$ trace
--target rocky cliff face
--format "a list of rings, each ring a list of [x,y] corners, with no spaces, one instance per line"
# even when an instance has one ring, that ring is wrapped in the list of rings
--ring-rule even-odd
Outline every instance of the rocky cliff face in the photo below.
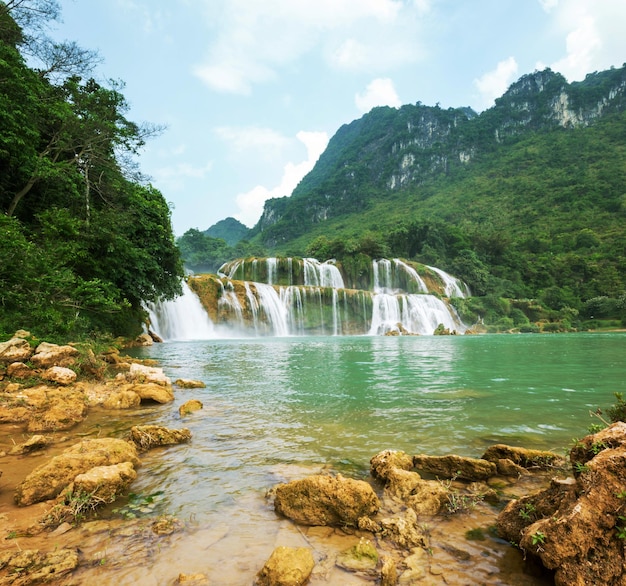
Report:
[[[626,109],[626,66],[618,69],[589,74],[584,81],[569,84],[563,76],[548,69],[523,76],[488,110],[480,114],[467,107],[443,109],[416,104],[395,109],[387,107],[376,108],[361,118],[341,127],[332,139],[313,170],[304,178],[291,197],[273,199],[266,202],[264,213],[251,234],[262,233],[263,241],[271,246],[299,235],[314,225],[340,215],[365,209],[373,198],[383,197],[395,191],[419,185],[437,176],[471,164],[476,157],[502,145],[520,140],[530,132],[577,128],[590,125],[603,116]]]

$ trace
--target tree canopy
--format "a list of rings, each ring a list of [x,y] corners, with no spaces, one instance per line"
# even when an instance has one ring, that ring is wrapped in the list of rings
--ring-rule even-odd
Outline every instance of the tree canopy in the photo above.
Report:
[[[145,140],[161,129],[153,125],[137,124],[127,119],[128,107],[119,82],[101,82],[89,76],[96,55],[71,43],[53,45],[42,32],[46,19],[58,17],[58,3],[54,0],[14,0],[0,4],[0,288],[0,332],[9,333],[19,328],[30,328],[42,335],[83,335],[92,333],[133,334],[140,330],[143,317],[142,302],[174,297],[181,292],[182,264],[171,227],[171,212],[162,194],[139,175],[134,160]],[[38,54],[42,68],[28,67],[24,54]]]

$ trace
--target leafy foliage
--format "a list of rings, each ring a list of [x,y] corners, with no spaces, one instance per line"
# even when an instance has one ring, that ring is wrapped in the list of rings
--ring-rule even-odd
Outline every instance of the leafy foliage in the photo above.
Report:
[[[125,116],[128,107],[117,83],[108,87],[73,74],[62,78],[56,86],[45,72],[28,68],[17,46],[27,36],[13,33],[20,30],[11,15],[19,13],[28,24],[37,15],[58,16],[56,2],[49,0],[25,0],[0,5],[0,196],[0,333],[9,334],[21,327],[52,338],[92,334],[96,332],[129,335],[139,332],[143,318],[142,302],[179,295],[182,265],[171,227],[170,210],[161,193],[139,180],[126,162],[157,129],[128,121]],[[31,50],[36,38],[31,35]]]

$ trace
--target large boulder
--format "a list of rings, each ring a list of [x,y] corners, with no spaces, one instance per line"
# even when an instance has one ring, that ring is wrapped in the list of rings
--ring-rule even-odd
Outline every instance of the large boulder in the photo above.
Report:
[[[9,340],[0,344],[0,362],[7,363],[19,362],[29,360],[33,353],[33,350],[27,340],[19,337],[14,337]]]
[[[138,395],[141,401],[148,400],[163,404],[174,401],[174,395],[171,387],[151,382],[135,384],[128,389]]]
[[[43,386],[25,390],[23,392],[29,405],[35,408],[36,412],[31,412],[27,428],[29,432],[57,431],[70,429],[83,420],[87,413],[88,409],[84,394],[81,390],[71,387],[60,389]]]
[[[171,386],[171,381],[163,372],[162,368],[149,366],[137,363],[132,363],[129,371],[126,375],[126,379],[132,382],[141,383],[152,383],[164,386]]]
[[[321,474],[279,485],[275,489],[275,498],[274,505],[277,512],[303,525],[320,526],[357,526],[359,518],[374,515],[380,509],[380,503],[372,488],[367,482],[346,478],[341,475],[333,476]]]
[[[79,353],[77,349],[71,346],[67,345],[62,346],[45,342],[41,342],[37,347],[31,361],[37,368],[49,368],[53,366],[58,366],[67,367],[73,365]]]
[[[589,584],[601,584],[611,586],[621,586],[626,583],[626,555],[624,545],[626,537],[626,426],[621,422],[600,433],[588,437],[581,441],[582,448],[577,457],[584,453],[584,446],[594,447],[595,455],[577,468],[577,478],[553,482],[549,488],[537,494],[509,503],[498,517],[497,525],[500,536],[518,544],[527,554],[536,556],[546,568],[555,571],[554,577],[556,586],[583,586]],[[611,442],[617,447],[610,447]]]
[[[484,480],[496,475],[497,471],[496,465],[492,462],[482,459],[471,458],[454,455],[437,456],[419,455],[413,456],[413,464],[416,469],[447,479],[457,478],[471,481]]]
[[[307,548],[302,547],[298,548],[279,546],[272,553],[270,557],[256,577],[255,586],[301,586],[307,582],[311,574],[314,567],[314,559],[311,551]]]
[[[67,449],[61,454],[35,469],[18,486],[15,493],[15,502],[20,506],[25,506],[57,497],[78,475],[84,473],[97,466],[108,466],[124,462],[129,462],[135,467],[139,465],[136,446],[132,443],[123,440],[111,438],[83,440]]]

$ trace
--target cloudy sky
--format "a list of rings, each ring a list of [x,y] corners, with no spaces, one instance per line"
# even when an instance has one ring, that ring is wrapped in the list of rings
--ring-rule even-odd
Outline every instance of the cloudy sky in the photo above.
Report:
[[[104,60],[96,77],[125,81],[124,94],[132,106],[128,119],[168,126],[165,132],[146,146],[139,161],[142,169],[171,204],[174,230],[178,237],[191,227],[202,230],[231,215],[251,227],[257,222],[266,198],[288,195],[313,165],[336,130],[379,105],[397,106],[417,102],[444,107],[470,106],[479,112],[485,110],[520,76],[549,66],[571,81],[580,80],[589,72],[620,66],[626,61],[626,0],[97,0],[60,0],[63,22],[56,27],[55,36],[98,51]]]

